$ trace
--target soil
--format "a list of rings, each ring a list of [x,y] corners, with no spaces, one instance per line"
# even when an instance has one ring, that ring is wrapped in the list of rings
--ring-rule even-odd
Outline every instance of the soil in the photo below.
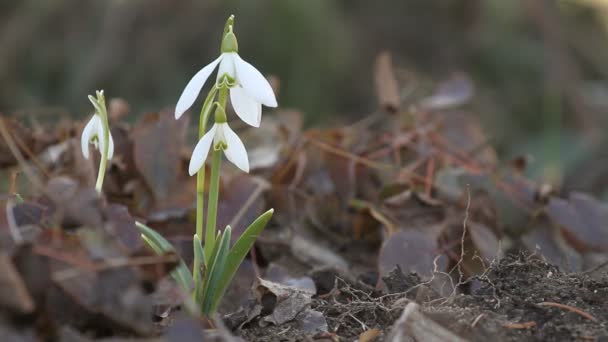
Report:
[[[425,315],[456,334],[471,341],[486,341],[490,339],[497,341],[608,341],[608,278],[605,272],[569,274],[560,271],[537,256],[524,254],[505,258],[488,269],[484,274],[468,281],[470,294],[457,294],[447,297],[440,297],[414,274],[404,275],[400,269],[395,269],[385,280],[387,292],[378,291],[362,282],[347,281],[337,277],[332,292],[313,299],[311,309],[322,312],[326,319],[330,333],[306,334],[294,322],[276,326],[261,327],[257,321],[250,322],[235,333],[250,341],[344,341],[363,340],[368,336],[361,334],[367,330],[377,329],[378,337],[366,341],[384,341],[407,302],[418,301]]]

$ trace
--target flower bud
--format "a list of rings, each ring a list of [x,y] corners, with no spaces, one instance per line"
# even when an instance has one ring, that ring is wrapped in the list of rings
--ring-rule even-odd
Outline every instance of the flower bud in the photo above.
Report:
[[[238,44],[237,39],[234,33],[233,34],[232,26],[229,26],[228,32],[224,35],[221,45],[221,53],[225,53],[238,52]]]

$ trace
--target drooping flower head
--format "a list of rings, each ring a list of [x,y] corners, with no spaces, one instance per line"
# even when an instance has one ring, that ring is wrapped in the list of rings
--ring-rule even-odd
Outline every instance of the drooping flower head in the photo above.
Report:
[[[81,138],[81,147],[83,155],[87,160],[89,157],[89,144],[92,143],[102,154],[106,145],[105,136],[105,130],[110,128],[105,127],[102,115],[108,115],[105,112],[105,102],[103,92],[103,90],[97,92],[97,99],[89,95],[89,99],[95,108],[96,112],[86,125],[83,130]],[[111,159],[114,152],[114,143],[110,132],[108,131],[109,142],[107,159]],[[98,102],[100,101],[104,101],[103,105]]]
[[[96,149],[103,151],[105,147],[104,130],[102,120],[99,115],[95,114],[89,121],[84,128],[81,139],[81,146],[83,155],[87,160],[89,157],[89,144],[92,143]],[[109,139],[108,154],[107,158],[110,159],[112,158],[114,151],[114,145],[113,140],[111,135],[109,135]]]
[[[249,172],[249,163],[247,153],[243,143],[238,136],[229,126],[226,122],[220,123],[216,122],[197,144],[193,152],[189,167],[189,173],[191,176],[198,172],[203,165],[208,155],[212,142],[214,150],[223,150],[228,160],[244,172]]]
[[[259,127],[261,120],[262,104],[268,107],[277,107],[277,102],[273,90],[266,78],[253,66],[241,58],[238,53],[238,43],[233,31],[233,17],[231,17],[222,41],[221,53],[219,57],[196,73],[186,86],[179,99],[175,111],[176,120],[192,106],[213,70],[220,64],[216,80],[218,85],[223,83],[230,88],[230,100],[237,115],[246,123],[255,127]]]
[[[215,122],[209,131],[206,132],[196,145],[189,163],[189,173],[191,176],[197,173],[204,164],[208,156],[209,151],[212,145],[214,150],[222,150],[228,160],[244,172],[249,172],[249,162],[247,153],[244,144],[235,132],[231,129],[227,123],[225,112],[220,106],[215,114]]]

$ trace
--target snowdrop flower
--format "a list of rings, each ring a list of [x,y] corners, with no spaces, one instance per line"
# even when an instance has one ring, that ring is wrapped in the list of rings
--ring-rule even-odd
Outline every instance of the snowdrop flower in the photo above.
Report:
[[[81,141],[81,146],[83,155],[87,160],[89,157],[89,143],[93,143],[96,148],[103,152],[105,145],[104,125],[103,125],[101,117],[97,114],[95,114],[86,125],[83,130]],[[114,150],[114,145],[113,140],[111,134],[109,134],[108,159],[112,158]]]
[[[212,144],[215,151],[222,150],[228,160],[244,172],[249,172],[249,162],[247,153],[244,144],[235,132],[227,125],[225,112],[219,107],[217,112],[216,110],[215,122],[211,129],[204,134],[195,147],[189,165],[189,173],[191,176],[197,173],[204,164]]]
[[[176,120],[192,106],[210,75],[219,63],[219,68],[216,81],[217,86],[224,85],[230,87],[230,97],[232,105],[237,115],[246,123],[255,127],[259,127],[261,120],[262,104],[268,107],[277,107],[277,102],[273,91],[268,81],[255,67],[241,58],[238,53],[238,43],[230,24],[221,44],[221,55],[215,60],[196,73],[186,86],[176,106],[175,113]]]

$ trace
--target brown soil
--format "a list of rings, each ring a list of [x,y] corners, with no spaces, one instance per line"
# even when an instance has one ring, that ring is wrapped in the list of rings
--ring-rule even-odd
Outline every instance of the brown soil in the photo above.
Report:
[[[471,293],[440,297],[414,274],[405,275],[398,269],[394,270],[385,281],[389,293],[377,291],[361,282],[354,282],[336,278],[334,289],[328,294],[318,296],[313,300],[311,308],[321,312],[325,316],[331,333],[308,334],[300,330],[296,323],[261,327],[253,320],[236,333],[249,341],[284,341],[341,340],[350,341],[358,339],[365,330],[377,329],[381,332],[377,341],[384,340],[406,304],[413,300],[419,302],[427,316],[458,335],[471,341],[566,341],[608,341],[608,278],[605,272],[570,274],[561,272],[555,267],[535,256],[509,256],[490,268],[484,275],[467,281]]]

